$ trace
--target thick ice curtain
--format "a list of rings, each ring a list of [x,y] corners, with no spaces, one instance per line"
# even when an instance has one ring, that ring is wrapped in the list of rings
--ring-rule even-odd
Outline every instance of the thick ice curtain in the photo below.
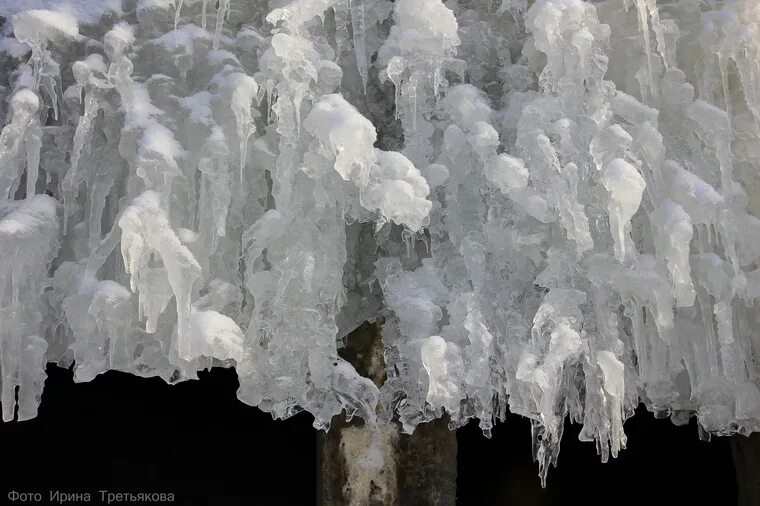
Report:
[[[0,76],[0,356],[3,420],[34,418],[44,382],[46,362],[74,363],[76,381],[88,381],[111,368],[180,382],[211,366],[234,366],[240,378],[239,399],[283,418],[306,409],[325,430],[335,415],[359,416],[372,426],[398,422],[406,432],[447,412],[452,430],[476,418],[485,433],[509,410],[530,418],[541,480],[558,457],[565,418],[584,425],[580,437],[595,443],[603,461],[626,447],[623,423],[639,403],[680,425],[696,415],[703,435],[746,433],[760,429],[758,374],[760,268],[760,4],[752,0],[657,2],[653,0],[448,0],[222,0],[111,0],[73,1],[17,0],[1,4]],[[382,321],[387,381],[379,388],[337,353],[345,336],[364,321]]]

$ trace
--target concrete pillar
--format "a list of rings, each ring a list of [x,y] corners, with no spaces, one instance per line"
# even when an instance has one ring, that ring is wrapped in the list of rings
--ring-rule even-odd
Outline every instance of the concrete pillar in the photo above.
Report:
[[[760,506],[760,433],[755,433],[747,437],[739,435],[735,435],[730,438],[737,482],[737,504],[740,506]]]
[[[319,432],[317,461],[318,467],[317,494],[319,504],[327,506],[433,505],[440,506],[454,505],[456,497],[456,432],[448,430],[446,419],[419,426],[413,435],[401,434],[398,424],[388,425],[372,430],[360,421],[346,422],[344,417],[335,417],[329,433]],[[370,378],[379,386],[385,381],[380,323],[365,324],[347,337],[346,349],[341,350],[341,355],[353,364],[359,373]]]

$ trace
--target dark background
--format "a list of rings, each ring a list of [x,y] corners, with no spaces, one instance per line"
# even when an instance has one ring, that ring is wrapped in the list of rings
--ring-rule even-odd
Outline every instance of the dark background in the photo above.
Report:
[[[99,504],[99,490],[142,492],[173,492],[179,505],[314,505],[316,498],[316,435],[310,415],[303,413],[284,421],[273,421],[271,416],[236,400],[238,381],[233,369],[220,369],[199,373],[200,379],[170,386],[159,379],[143,379],[112,370],[89,383],[74,384],[71,371],[50,365],[38,418],[23,422],[0,423],[0,502],[5,501],[10,490],[42,492],[44,504],[50,490],[91,493],[93,504]],[[642,410],[625,424],[629,447],[607,464],[600,463],[594,444],[578,442],[579,426],[567,424],[557,469],[550,469],[547,489],[542,490],[531,458],[529,421],[514,415],[494,428],[492,440],[485,439],[474,422],[458,431],[458,505],[705,504],[731,505],[736,503],[735,474],[728,438],[714,438],[709,444],[698,439],[696,425],[677,427]]]

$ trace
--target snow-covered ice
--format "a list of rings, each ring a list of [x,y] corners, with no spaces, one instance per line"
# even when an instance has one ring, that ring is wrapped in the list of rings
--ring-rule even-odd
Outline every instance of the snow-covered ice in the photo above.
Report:
[[[695,415],[704,435],[760,431],[760,226],[760,9],[756,1],[430,0],[0,0],[0,365],[3,420],[35,417],[49,361],[73,366],[77,382],[113,369],[180,382],[211,366],[235,366],[240,379],[239,399],[283,418],[306,409],[323,430],[341,412],[362,417],[371,427],[398,422],[406,432],[447,412],[453,429],[475,418],[486,435],[508,409],[530,419],[541,480],[558,457],[565,418],[583,424],[581,439],[595,442],[604,462],[626,447],[624,422],[640,403],[679,424]],[[364,321],[381,322],[387,381],[378,386],[338,355],[344,338]]]

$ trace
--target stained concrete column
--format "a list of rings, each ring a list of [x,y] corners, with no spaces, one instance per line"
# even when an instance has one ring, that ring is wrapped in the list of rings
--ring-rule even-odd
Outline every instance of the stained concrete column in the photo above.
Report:
[[[419,426],[413,435],[401,434],[398,424],[385,425],[373,430],[359,421],[346,422],[344,417],[335,417],[329,433],[319,432],[317,461],[318,465],[317,493],[319,505],[339,505],[427,505],[454,506],[456,497],[456,432],[448,429],[446,419],[439,420]],[[359,373],[371,379],[380,387],[385,380],[380,323],[365,324],[348,336],[346,348],[340,354],[353,365]]]
[[[737,504],[740,506],[760,506],[760,433],[755,433],[747,437],[736,435],[730,437],[737,482]]]

